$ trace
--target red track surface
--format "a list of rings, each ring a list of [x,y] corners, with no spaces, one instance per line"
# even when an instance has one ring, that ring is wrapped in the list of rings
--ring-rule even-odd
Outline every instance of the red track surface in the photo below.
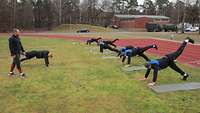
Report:
[[[177,50],[180,45],[180,43],[171,41],[164,40],[148,39],[124,39],[117,42],[117,45],[122,46],[128,45],[130,44],[136,46],[145,46],[151,44],[158,44],[156,45],[160,48],[158,50],[152,49],[147,52],[155,54],[161,56],[162,56],[171,52],[173,52]],[[200,67],[200,46],[198,45],[193,45],[189,44],[186,48],[183,53],[178,59],[179,61],[184,62],[196,67]]]
[[[148,53],[152,53],[157,55],[162,56],[171,52],[175,51],[180,45],[180,43],[178,42],[164,40],[152,39],[122,39],[119,41],[115,43],[119,46],[133,45],[134,46],[140,46],[140,47],[152,44],[157,44],[159,48],[160,49],[156,50],[152,49],[148,51]],[[181,62],[183,62],[189,64],[196,67],[200,67],[200,46],[198,45],[193,45],[189,44],[186,48],[182,55],[177,59]],[[41,34],[27,33],[22,35],[31,36],[47,37],[50,38],[61,38],[70,40],[83,41],[87,40],[88,38],[81,37],[75,36],[71,36],[56,34]]]

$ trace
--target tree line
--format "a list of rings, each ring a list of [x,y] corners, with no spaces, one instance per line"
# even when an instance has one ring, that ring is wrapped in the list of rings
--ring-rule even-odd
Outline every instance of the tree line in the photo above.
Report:
[[[105,26],[109,25],[110,21],[114,14],[124,14],[128,15],[132,14],[143,15],[162,15],[167,16],[171,18],[171,22],[176,24],[185,22],[190,23],[194,25],[200,23],[200,0],[176,0],[175,2],[171,2],[168,0],[155,0],[155,3],[151,0],[144,0],[143,4],[139,5],[137,0],[0,0],[0,32],[5,32],[10,30],[16,27],[27,30],[40,29],[38,30],[46,29],[50,30],[55,26],[62,24],[78,24],[80,23]]]

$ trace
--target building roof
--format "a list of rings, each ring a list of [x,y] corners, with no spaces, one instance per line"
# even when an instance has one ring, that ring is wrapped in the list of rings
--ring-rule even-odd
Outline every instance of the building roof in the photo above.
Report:
[[[117,17],[121,19],[131,19],[145,17],[155,19],[169,19],[169,17],[156,15],[114,15]]]

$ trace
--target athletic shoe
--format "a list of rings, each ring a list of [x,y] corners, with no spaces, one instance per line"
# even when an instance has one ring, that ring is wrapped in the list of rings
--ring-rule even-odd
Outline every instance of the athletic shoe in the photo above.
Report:
[[[26,77],[25,73],[21,73],[20,76],[22,79],[26,78]]]
[[[148,83],[148,86],[155,86],[156,83],[154,82],[150,82],[152,83]]]
[[[156,44],[154,44],[153,46],[157,51],[158,49],[158,48]]]
[[[187,79],[190,75],[186,73],[183,75],[182,81],[183,80],[187,80]]]
[[[15,76],[15,73],[14,72],[10,72],[9,74],[8,72],[8,76]]]
[[[130,67],[130,64],[124,66],[125,68]]]
[[[187,39],[188,39],[190,43],[194,44],[194,40],[192,38],[188,37],[184,38]]]

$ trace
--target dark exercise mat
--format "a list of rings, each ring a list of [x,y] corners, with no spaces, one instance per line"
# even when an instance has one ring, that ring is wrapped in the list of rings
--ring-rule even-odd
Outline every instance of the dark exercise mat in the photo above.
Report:
[[[165,85],[151,86],[150,87],[152,90],[158,93],[170,92],[184,90],[189,90],[200,89],[200,83],[194,82],[190,83],[186,83],[180,84],[171,84]]]
[[[129,71],[127,72],[133,71],[146,70],[145,66],[141,65],[143,66],[137,66],[125,67],[121,68],[125,71]]]

